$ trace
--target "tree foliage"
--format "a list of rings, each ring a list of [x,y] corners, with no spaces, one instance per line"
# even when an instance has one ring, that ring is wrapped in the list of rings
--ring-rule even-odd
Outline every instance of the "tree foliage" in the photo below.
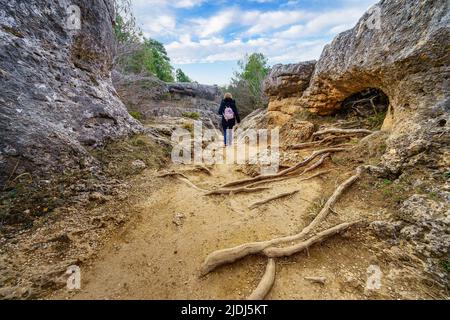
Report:
[[[116,17],[114,27],[114,32],[116,40],[115,58],[113,62],[115,68],[124,73],[151,74],[157,77],[163,81],[170,82],[174,82],[174,69],[171,64],[166,50],[163,44],[153,39],[143,37],[142,32],[136,23],[136,20],[132,12],[132,5],[131,0],[114,0]],[[189,78],[183,73],[185,80]]]
[[[252,112],[253,110],[267,106],[267,98],[263,91],[263,80],[268,75],[269,69],[267,58],[261,53],[252,53],[254,54],[248,55],[242,60],[238,61],[239,71],[234,74],[230,84],[222,89],[223,90],[232,93],[233,97],[236,99],[239,106],[240,113],[245,116]]]
[[[176,80],[177,82],[188,83],[192,82],[192,81],[181,69],[177,69],[176,72]]]
[[[128,73],[145,74],[150,74],[154,75],[163,81],[170,82],[174,82],[173,72],[173,68],[170,63],[170,60],[164,47],[160,42],[152,39],[145,39],[145,37],[140,45],[139,49],[129,56],[125,57],[122,63],[123,70]]]

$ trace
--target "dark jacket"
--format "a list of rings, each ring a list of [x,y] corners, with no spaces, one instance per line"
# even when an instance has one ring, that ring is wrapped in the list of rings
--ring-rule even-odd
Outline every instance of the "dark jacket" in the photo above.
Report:
[[[218,113],[222,118],[222,127],[225,128],[231,128],[237,123],[235,122],[240,123],[240,117],[237,109],[235,100],[227,98],[222,100]],[[226,121],[224,117],[224,113],[225,109],[227,106],[231,107],[234,113],[235,117],[236,118]]]

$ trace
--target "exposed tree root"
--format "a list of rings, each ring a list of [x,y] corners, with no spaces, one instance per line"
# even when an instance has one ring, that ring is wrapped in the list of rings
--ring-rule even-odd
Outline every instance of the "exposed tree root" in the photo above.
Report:
[[[386,134],[386,132],[384,131],[376,131],[371,134],[370,134],[363,138],[359,141],[359,144],[363,144],[371,139],[380,135],[380,136],[384,134]]]
[[[311,147],[315,147],[321,144],[321,141],[315,141],[313,142],[308,142],[292,145],[288,146],[289,149],[297,150],[311,148]]]
[[[253,209],[257,207],[272,201],[283,198],[291,196],[299,192],[301,190],[295,190],[293,191],[280,194],[277,195],[261,201],[256,202],[249,206],[249,209]]]
[[[286,180],[301,176],[306,173],[315,169],[321,165],[330,154],[328,153],[324,155],[323,155],[321,159],[309,167],[305,169],[302,173],[298,174],[296,172],[292,172],[281,177],[270,179],[268,179],[256,182],[246,186],[249,187],[255,187],[259,185],[273,182],[277,182]],[[311,176],[300,180],[297,182],[308,180],[329,172],[329,170],[325,170],[327,171],[322,171],[317,174]]]
[[[188,177],[182,173],[173,171],[169,171],[171,172],[165,172],[158,175],[157,177],[181,177],[187,179],[188,179]]]
[[[266,268],[265,272],[262,278],[257,287],[247,299],[248,300],[263,300],[270,291],[274,283],[275,279],[276,271],[276,267],[274,259],[269,259]]]
[[[224,188],[211,191],[209,191],[204,195],[215,195],[228,194],[247,193],[257,192],[264,191],[270,189],[269,187],[258,187],[254,188],[246,187],[239,187],[241,188],[228,189]]]
[[[256,202],[249,206],[249,209],[253,209],[259,206],[269,202],[275,200],[286,197],[288,197],[297,193],[302,190],[293,190],[295,191],[280,194],[262,201]],[[325,170],[323,171],[317,172],[317,173],[308,177],[298,180],[298,182],[300,182],[312,179],[319,176],[329,173],[332,170]],[[262,182],[255,183],[255,185],[257,184],[266,183],[285,180],[287,179],[294,178],[290,176],[286,177],[284,177],[272,180],[260,181]],[[303,199],[301,199],[307,201],[309,200]]]
[[[281,171],[275,174],[264,175],[260,175],[253,178],[244,179],[235,181],[222,185],[221,188],[230,187],[236,186],[244,184],[249,184],[264,180],[282,177],[292,172],[296,171],[300,168],[306,165],[320,155],[328,153],[344,151],[349,150],[346,148],[326,148],[328,149],[319,150],[315,151],[308,157],[302,161],[295,165],[291,167]]]
[[[362,171],[359,167],[356,174],[345,181],[339,186],[328,200],[322,209],[312,222],[299,233],[294,235],[275,238],[271,240],[247,243],[234,247],[215,251],[208,255],[201,267],[200,272],[202,276],[207,274],[219,266],[236,261],[248,255],[260,253],[270,247],[278,245],[283,243],[295,241],[302,239],[307,235],[326,218],[330,211],[330,209],[345,190],[355,182],[360,176]],[[288,250],[298,250],[295,248],[289,247]],[[278,251],[267,251],[272,252],[276,255]],[[275,248],[270,250],[276,250]]]
[[[322,242],[329,237],[341,232],[360,222],[361,221],[356,221],[352,222],[346,222],[325,230],[315,235],[309,239],[305,241],[293,245],[288,247],[276,248],[268,248],[263,251],[264,254],[270,258],[285,257],[295,254],[307,249],[314,244]]]
[[[333,128],[329,128],[331,129],[327,129],[315,132],[312,136],[314,138],[318,136],[324,135],[327,134],[370,134],[374,132],[374,131],[369,130],[365,129],[349,129]]]
[[[294,145],[290,145],[289,149],[297,150],[304,149],[312,147],[316,147],[320,145],[327,145],[334,141],[335,140],[348,139],[353,137],[354,135],[352,134],[348,134],[350,135],[331,136],[323,139],[319,141],[308,142]]]
[[[193,188],[199,191],[204,192],[210,192],[209,190],[203,189],[197,186],[193,183],[190,180],[187,176],[182,173],[173,171],[169,172],[163,173],[157,176],[158,177],[175,177],[179,180],[187,184]]]
[[[193,171],[196,172],[202,172],[206,173],[206,174],[211,176],[212,174],[212,173],[209,168],[203,165],[197,165],[192,168],[184,170],[182,171],[187,172]]]
[[[300,233],[298,239],[307,234],[313,230],[317,226],[326,218],[331,210],[330,210],[334,205],[345,190],[352,185],[355,181],[359,179],[362,173],[360,168],[358,168],[356,174],[352,176],[339,185],[332,195],[325,204],[323,208],[310,224]],[[300,235],[303,233],[301,237]]]

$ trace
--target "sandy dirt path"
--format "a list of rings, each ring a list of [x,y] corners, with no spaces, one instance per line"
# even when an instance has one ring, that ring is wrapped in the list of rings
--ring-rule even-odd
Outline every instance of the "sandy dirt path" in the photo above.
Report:
[[[230,265],[223,266],[203,278],[198,277],[200,265],[205,257],[215,250],[237,245],[250,241],[264,240],[297,233],[313,219],[312,204],[330,195],[338,180],[335,176],[316,178],[300,182],[298,178],[270,184],[271,189],[258,193],[227,196],[208,196],[173,177],[158,178],[156,172],[148,170],[135,182],[149,185],[147,189],[140,187],[141,200],[133,205],[133,211],[137,213],[120,233],[113,236],[94,261],[82,267],[82,289],[76,292],[58,291],[51,298],[60,299],[242,299],[248,296],[257,285],[265,269],[266,261],[265,257],[251,256]],[[351,230],[352,235],[335,237],[302,253],[286,258],[277,260],[275,284],[266,299],[356,299],[367,298],[364,292],[368,266],[373,262],[375,254],[368,246],[362,245],[365,237],[356,230]],[[235,164],[213,166],[210,175],[204,172],[189,171],[189,166],[174,166],[170,169],[184,172],[195,185],[210,190],[221,184],[247,177],[236,169]],[[330,216],[330,225],[356,218],[364,213],[364,208],[349,207],[336,205],[337,212],[346,212],[345,217]],[[288,198],[277,200],[253,210],[248,209],[249,204],[278,194],[300,188],[300,193]],[[327,277],[326,285],[312,283],[304,277]],[[158,182],[159,189],[155,191],[151,187],[153,182]],[[389,294],[386,287],[384,293]]]

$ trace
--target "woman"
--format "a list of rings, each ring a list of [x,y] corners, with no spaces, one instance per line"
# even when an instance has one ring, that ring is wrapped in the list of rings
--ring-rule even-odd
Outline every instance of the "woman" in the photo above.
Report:
[[[222,118],[222,126],[224,134],[224,142],[225,146],[232,145],[232,130],[236,123],[240,123],[240,117],[237,109],[235,100],[233,98],[231,93],[225,93],[224,98],[221,103],[218,113]]]

